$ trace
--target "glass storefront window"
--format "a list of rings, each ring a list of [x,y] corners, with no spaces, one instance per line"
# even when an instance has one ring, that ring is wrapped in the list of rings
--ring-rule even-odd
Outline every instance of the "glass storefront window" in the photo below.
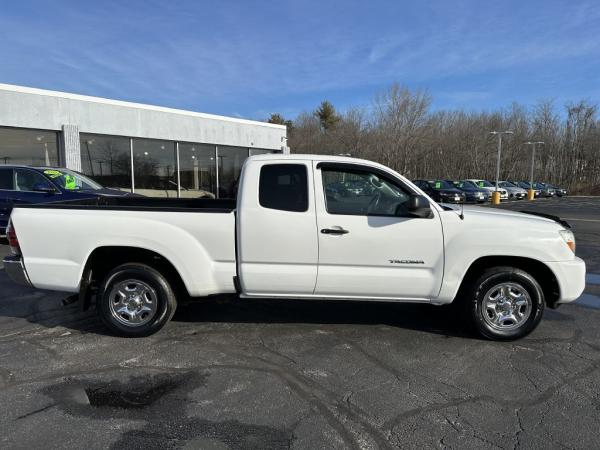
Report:
[[[183,143],[179,143],[180,184],[181,188],[180,193],[182,198],[216,198],[216,175],[215,146],[206,144]]]
[[[82,173],[105,187],[129,191],[134,187],[136,193],[149,196],[168,197],[177,197],[177,149],[175,141],[168,141],[84,133],[80,133],[80,152]],[[248,156],[274,152],[266,149],[179,142],[179,168],[180,196],[184,198],[235,198],[242,166]],[[0,165],[7,164],[59,167],[58,132],[54,131],[0,127]],[[132,182],[132,159],[134,178]],[[130,141],[133,145],[133,156],[131,150]],[[218,147],[218,156],[214,155]]]
[[[235,198],[237,195],[238,182],[242,166],[245,160],[248,156],[248,148],[244,147],[218,146],[218,161],[219,181],[218,198]]]
[[[129,142],[129,138],[116,136],[98,135],[80,133],[80,146],[82,169],[82,173],[88,176],[102,185],[106,187],[129,191],[131,190],[131,159]]]
[[[135,192],[144,195],[154,197],[177,197],[177,172],[175,142],[146,139],[133,139],[133,154],[134,182]]]
[[[58,152],[58,133],[54,131],[10,128],[4,128],[0,127],[0,164],[13,164],[56,167],[59,163]]]

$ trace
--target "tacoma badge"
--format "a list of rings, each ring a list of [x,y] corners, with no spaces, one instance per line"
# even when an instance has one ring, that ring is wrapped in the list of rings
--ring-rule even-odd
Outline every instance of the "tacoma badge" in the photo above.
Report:
[[[424,261],[420,260],[415,260],[409,259],[403,260],[391,259],[388,261],[392,264],[424,264]]]

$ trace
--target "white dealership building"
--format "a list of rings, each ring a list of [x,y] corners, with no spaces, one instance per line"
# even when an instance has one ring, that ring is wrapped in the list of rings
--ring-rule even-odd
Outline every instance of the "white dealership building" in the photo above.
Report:
[[[250,155],[263,153],[288,152],[285,126],[261,122],[115,100],[4,84],[0,84],[0,164],[17,164],[66,167],[84,173],[105,186],[134,191],[145,195],[190,197],[205,196],[228,197],[232,195],[243,162]]]

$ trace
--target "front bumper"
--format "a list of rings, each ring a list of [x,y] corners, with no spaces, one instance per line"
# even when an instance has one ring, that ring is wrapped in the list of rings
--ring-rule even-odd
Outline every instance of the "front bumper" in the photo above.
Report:
[[[463,196],[441,196],[440,198],[442,203],[464,203],[465,201],[465,197]]]
[[[8,256],[3,259],[3,263],[4,269],[7,274],[12,281],[16,283],[28,286],[32,286],[28,276],[21,256],[16,256]]]
[[[585,278],[586,268],[585,263],[581,258],[577,257],[573,260],[556,262],[548,262],[544,263],[552,270],[557,279],[560,294],[556,304],[562,304],[571,302],[579,298],[585,288]]]
[[[465,201],[470,202],[478,203],[479,202],[484,202],[489,199],[486,195],[480,194],[466,194],[465,197]]]

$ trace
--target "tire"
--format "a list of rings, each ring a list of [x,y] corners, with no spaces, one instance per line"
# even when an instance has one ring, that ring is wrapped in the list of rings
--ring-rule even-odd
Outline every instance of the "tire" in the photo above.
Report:
[[[142,264],[131,263],[118,266],[107,275],[100,288],[97,298],[97,311],[102,321],[113,334],[126,337],[142,337],[151,335],[157,332],[172,318],[177,306],[176,297],[170,284],[164,276],[154,268]]]
[[[501,266],[489,268],[468,287],[466,300],[467,314],[474,329],[482,336],[491,340],[513,340],[521,338],[532,332],[537,326],[542,318],[545,307],[545,300],[543,292],[539,284],[529,273],[514,267]]]

